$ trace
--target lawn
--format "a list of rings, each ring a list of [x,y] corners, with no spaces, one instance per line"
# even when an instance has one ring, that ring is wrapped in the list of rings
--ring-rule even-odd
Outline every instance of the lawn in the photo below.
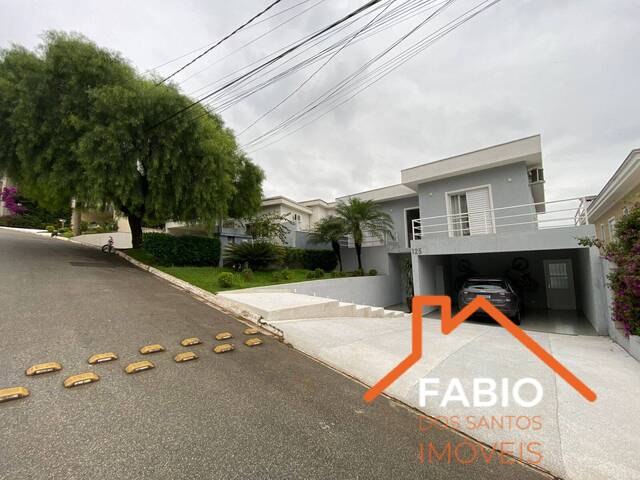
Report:
[[[226,288],[221,288],[218,283],[218,275],[223,272],[233,272],[231,268],[219,267],[170,266],[164,266],[158,265],[153,256],[141,249],[129,249],[122,252],[141,262],[155,267],[162,271],[210,292],[215,293],[219,291],[266,286],[304,281],[308,281],[307,274],[311,271],[304,269],[288,269],[292,277],[288,280],[274,280],[272,277],[274,271],[255,271],[251,280],[244,279],[240,273],[236,273],[236,282],[232,287]],[[324,278],[329,278],[326,274]]]

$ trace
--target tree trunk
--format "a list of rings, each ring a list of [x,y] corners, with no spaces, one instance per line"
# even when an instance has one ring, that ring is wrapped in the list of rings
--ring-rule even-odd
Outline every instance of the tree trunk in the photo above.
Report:
[[[362,245],[356,241],[355,246],[357,256],[358,264],[358,268],[359,270],[363,270],[361,258],[361,251]]]
[[[341,272],[343,271],[343,267],[342,263],[340,246],[339,242],[335,240],[331,242],[333,250],[337,258],[339,265],[339,271]]]
[[[128,222],[130,227],[132,240],[132,247],[137,249],[142,247],[142,218],[133,214],[128,214]]]
[[[81,235],[81,211],[80,204],[73,201],[72,213],[71,220],[71,225],[74,237]]]

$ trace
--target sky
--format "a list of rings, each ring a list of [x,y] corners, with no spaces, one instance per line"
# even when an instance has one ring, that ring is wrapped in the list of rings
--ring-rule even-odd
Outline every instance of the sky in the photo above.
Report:
[[[440,5],[410,16],[402,22],[367,38],[363,32],[285,102],[237,138],[266,173],[265,196],[283,195],[296,200],[320,198],[330,201],[337,197],[401,182],[399,170],[534,134],[541,134],[548,201],[597,194],[632,149],[640,147],[640,26],[640,0],[503,0],[450,33],[346,103],[294,133],[253,152],[248,143],[306,105],[420,23]],[[46,29],[79,32],[103,47],[119,52],[142,74],[168,75],[199,53],[202,49],[160,68],[156,67],[220,39],[267,6],[272,0],[185,0],[87,1],[0,0],[0,49],[16,43],[34,49]],[[366,2],[359,0],[283,0],[260,18],[284,12],[238,33],[172,79],[185,94],[201,95],[212,91],[212,83],[257,60],[333,22]],[[232,107],[219,111],[226,124],[238,134],[298,87],[321,64],[316,64],[260,91]],[[394,52],[431,33],[482,0],[456,0],[404,41]],[[343,33],[356,32],[375,17],[377,10]],[[409,0],[395,0],[388,7],[389,11]]]

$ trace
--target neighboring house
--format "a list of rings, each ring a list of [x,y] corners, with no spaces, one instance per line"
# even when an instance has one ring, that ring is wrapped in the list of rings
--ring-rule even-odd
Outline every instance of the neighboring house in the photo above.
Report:
[[[602,190],[590,203],[587,209],[588,221],[595,226],[597,239],[605,242],[611,241],[614,235],[616,221],[626,214],[629,208],[634,204],[640,202],[640,149],[633,149]]]
[[[455,299],[462,281],[470,275],[511,276],[527,286],[524,296],[527,308],[543,311],[572,311],[578,316],[585,316],[598,333],[606,334],[606,302],[602,266],[597,249],[579,246],[576,238],[595,235],[593,224],[588,226],[584,213],[575,215],[578,205],[587,199],[574,199],[546,201],[540,135],[514,141],[402,170],[400,184],[360,193],[350,196],[377,201],[391,216],[395,227],[394,238],[363,245],[363,262],[366,269],[374,268],[394,279],[395,299],[400,302],[403,295],[399,279],[402,259],[411,257],[415,295],[448,295]],[[355,255],[352,248],[345,252],[345,268],[354,269]]]

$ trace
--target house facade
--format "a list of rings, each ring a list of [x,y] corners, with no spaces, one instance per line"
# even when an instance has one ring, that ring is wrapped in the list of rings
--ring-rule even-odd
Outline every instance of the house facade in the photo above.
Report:
[[[631,206],[640,202],[640,149],[633,149],[599,194],[590,201],[587,209],[589,222],[595,226],[597,238],[604,242],[612,241],[614,235],[616,221],[626,214]]]
[[[506,277],[521,285],[526,309],[537,312],[558,312],[570,321],[572,317],[586,319],[597,333],[606,334],[606,300],[601,260],[597,248],[579,246],[577,238],[596,235],[594,226],[588,223],[583,198],[546,201],[545,184],[540,135],[525,138],[402,170],[400,184],[352,195],[362,199],[374,200],[391,215],[394,225],[394,238],[363,246],[363,261],[366,269],[373,268],[390,276],[398,304],[402,299],[401,267],[410,258],[415,295],[447,295],[455,300],[464,279],[474,275]],[[349,248],[346,255],[347,269],[354,262],[355,253]]]

